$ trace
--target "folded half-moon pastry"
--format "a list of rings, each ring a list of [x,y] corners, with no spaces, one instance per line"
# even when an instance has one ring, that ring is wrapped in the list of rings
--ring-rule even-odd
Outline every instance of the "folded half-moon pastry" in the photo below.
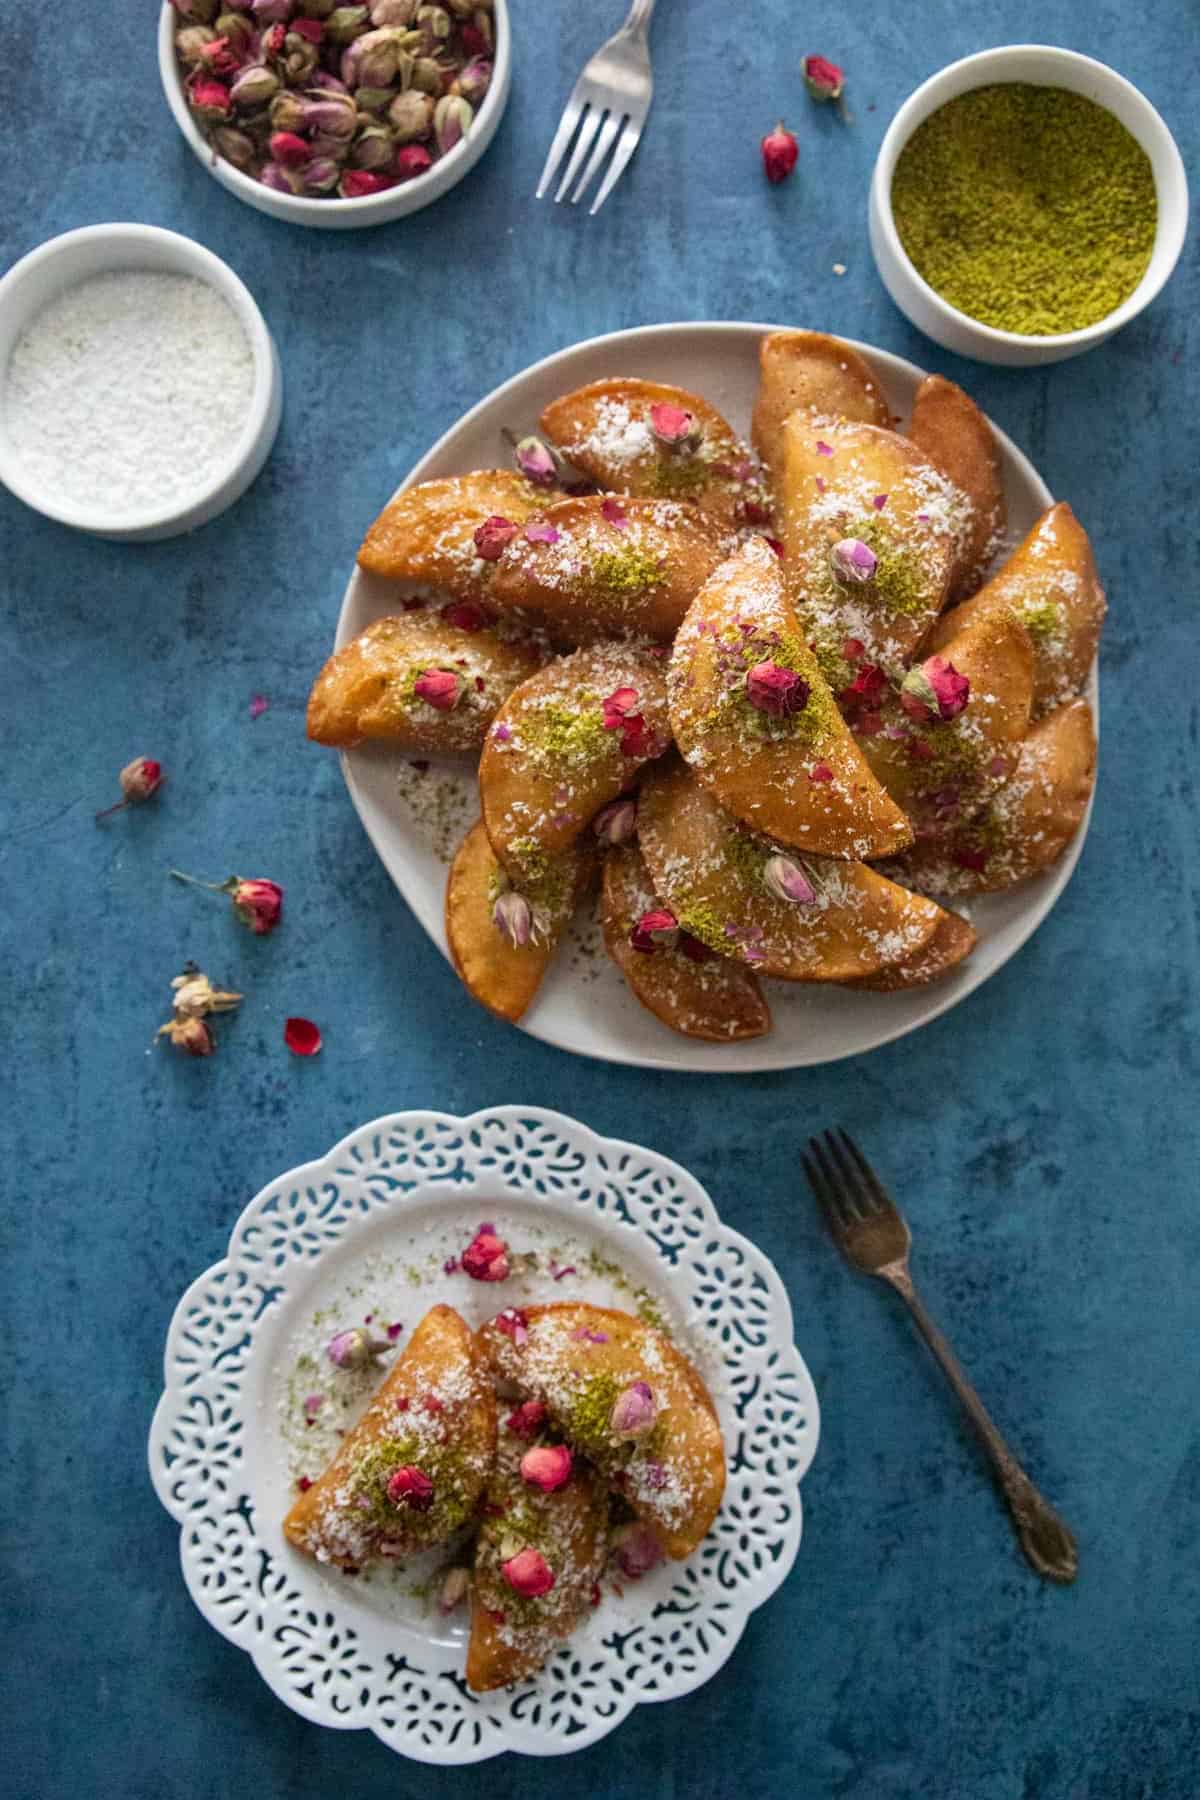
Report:
[[[590,844],[572,845],[554,855],[538,852],[512,858],[512,873],[498,862],[481,820],[471,828],[455,856],[448,875],[445,908],[447,942],[456,972],[473,997],[496,1015],[516,1023],[530,1006],[594,869],[595,851]]]
[[[493,517],[518,526],[534,515],[545,502],[545,495],[519,474],[504,470],[486,470],[420,483],[399,493],[372,524],[358,553],[358,563],[365,571],[394,579],[413,580],[432,585],[461,601],[486,599],[494,564],[480,555],[474,534]]]
[[[907,436],[944,476],[968,497],[972,516],[948,585],[952,600],[973,592],[1004,537],[1007,510],[999,451],[989,423],[975,403],[958,385],[938,375],[930,375],[922,382],[915,397]]]
[[[872,369],[852,346],[827,334],[795,330],[765,334],[760,345],[760,381],[752,422],[752,441],[761,459],[774,474],[782,468],[783,425],[787,418],[798,411],[811,422],[856,421],[887,429],[893,423],[887,401]]]

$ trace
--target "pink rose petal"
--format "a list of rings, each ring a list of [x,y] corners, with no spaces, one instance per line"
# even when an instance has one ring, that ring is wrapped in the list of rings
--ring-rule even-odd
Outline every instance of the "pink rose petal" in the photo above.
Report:
[[[313,1021],[300,1017],[293,1016],[285,1019],[284,1040],[291,1053],[301,1057],[312,1057],[319,1053],[322,1048],[322,1037],[319,1028]]]
[[[249,705],[249,715],[252,721],[256,719],[269,709],[270,703],[266,697],[260,694],[254,694],[251,698]]]

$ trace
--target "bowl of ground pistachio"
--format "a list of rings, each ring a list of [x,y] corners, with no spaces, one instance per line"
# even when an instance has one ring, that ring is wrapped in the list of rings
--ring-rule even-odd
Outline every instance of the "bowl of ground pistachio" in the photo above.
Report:
[[[1171,132],[1150,102],[1122,76],[1091,58],[1051,46],[1017,45],[986,51],[949,65],[918,88],[896,114],[883,140],[874,170],[869,203],[870,242],[880,276],[896,304],[917,327],[943,346],[978,360],[1018,367],[1070,358],[1105,341],[1153,300],[1174,269],[1186,233],[1188,198],[1184,166]]]

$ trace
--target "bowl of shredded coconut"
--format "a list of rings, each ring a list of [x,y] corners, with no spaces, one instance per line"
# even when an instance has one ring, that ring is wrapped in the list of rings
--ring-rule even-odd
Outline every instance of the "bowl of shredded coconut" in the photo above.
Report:
[[[134,224],[104,224],[67,233],[40,246],[15,265],[0,283],[0,481],[19,498],[54,521],[113,540],[150,541],[193,530],[227,509],[257,477],[272,447],[281,415],[282,384],[276,347],[252,295],[231,269],[203,247],[171,231]]]

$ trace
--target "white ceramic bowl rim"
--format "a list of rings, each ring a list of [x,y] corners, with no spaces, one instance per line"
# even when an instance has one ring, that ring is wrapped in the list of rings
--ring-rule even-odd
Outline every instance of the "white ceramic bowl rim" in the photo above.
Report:
[[[160,64],[164,88],[175,120],[192,149],[204,162],[221,161],[222,178],[232,191],[249,200],[263,185],[217,153],[198,128],[187,105],[175,50],[175,32],[179,16],[169,0],[164,0],[160,20]],[[386,189],[379,193],[355,198],[278,195],[286,210],[296,221],[315,215],[345,216],[351,213],[367,225],[374,214],[388,215],[388,202],[394,202],[396,189]],[[495,75],[473,122],[471,131],[428,171],[403,184],[403,193],[419,195],[439,170],[443,181],[465,156],[473,134],[483,132],[496,109],[505,103],[505,83]],[[499,71],[509,54],[509,23],[506,9],[501,6],[494,13],[496,36],[492,59],[494,71]]]
[[[179,259],[178,272],[200,278],[231,305],[246,334],[254,360],[254,383],[244,424],[221,466],[206,483],[173,500],[169,508],[114,516],[80,506],[68,507],[29,480],[20,458],[11,452],[0,429],[0,480],[35,510],[59,523],[102,535],[118,527],[122,534],[157,529],[210,503],[251,455],[270,409],[275,375],[272,343],[263,315],[248,288],[228,265],[198,242],[174,231],[132,222],[111,222],[76,229],[46,241],[17,262],[0,281],[0,315],[29,276],[54,259],[68,264],[76,248],[98,243],[127,247],[128,257],[113,262],[110,268],[170,273],[159,264],[147,263],[139,253],[150,243],[167,249]],[[86,273],[74,278],[65,270],[61,293],[90,278]],[[0,407],[8,374],[0,368]]]
[[[895,113],[880,146],[875,171],[882,222],[892,247],[925,299],[990,342],[999,345],[1068,349],[1110,336],[1156,298],[1173,271],[1186,234],[1188,208],[1186,175],[1179,149],[1161,114],[1131,81],[1099,60],[1059,46],[1028,43],[998,46],[963,57],[941,68],[921,83]],[[919,125],[937,109],[921,110],[931,91],[948,84],[948,79],[970,68],[980,77],[944,100],[1003,79],[1003,67],[1034,54],[1045,59],[1048,77],[1054,65],[1089,72],[1124,95],[1144,120],[1147,136],[1157,136],[1183,198],[1160,269],[1153,271],[1153,259],[1136,287],[1117,308],[1087,326],[1068,332],[1052,334],[1024,334],[993,327],[956,307],[926,281],[909,258],[896,227],[891,206],[891,181],[901,151]],[[1158,205],[1157,234],[1169,226],[1161,184],[1155,176]],[[1125,125],[1142,147],[1147,149],[1136,131]],[[1050,78],[1030,85],[1054,85]]]

